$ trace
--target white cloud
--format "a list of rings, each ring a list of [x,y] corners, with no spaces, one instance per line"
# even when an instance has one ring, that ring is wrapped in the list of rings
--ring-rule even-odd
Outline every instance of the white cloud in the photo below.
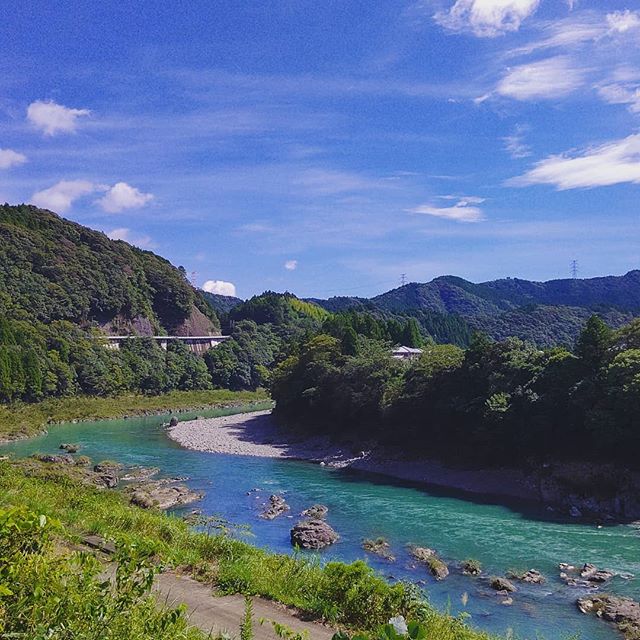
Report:
[[[518,125],[512,134],[503,138],[502,139],[505,145],[506,150],[512,158],[519,159],[531,156],[532,154],[530,147],[525,143],[524,138],[525,133],[528,131],[528,127],[522,125]]]
[[[84,116],[88,116],[91,112],[86,109],[79,109],[69,108],[51,101],[35,101],[28,106],[27,111],[27,118],[33,125],[39,129],[46,135],[54,135],[60,132],[65,132],[70,133],[75,131],[78,125],[78,119]]]
[[[31,199],[32,203],[40,207],[46,208],[59,213],[63,213],[69,210],[74,201],[85,195],[95,192],[100,187],[94,183],[84,180],[62,180],[51,187],[47,189],[34,193]]]
[[[23,164],[27,161],[26,156],[10,149],[0,149],[0,169],[6,169]]]
[[[203,283],[202,289],[207,292],[220,295],[236,297],[236,288],[233,283],[220,280],[209,280]]]
[[[611,32],[624,33],[631,30],[640,28],[640,12],[627,10],[623,11],[617,11],[606,15],[606,19]]]
[[[465,223],[474,223],[484,221],[485,217],[481,208],[475,205],[482,203],[485,199],[476,197],[468,197],[459,199],[453,206],[443,207],[430,204],[424,204],[407,211],[411,213],[420,214],[443,218]],[[452,196],[441,196],[441,198],[449,200]]]
[[[602,100],[610,104],[627,104],[630,111],[634,113],[640,113],[640,86],[637,85],[621,84],[614,83],[602,85],[597,88],[598,94]]]
[[[109,189],[103,197],[96,201],[101,206],[104,211],[111,213],[117,213],[130,208],[140,208],[153,199],[153,195],[148,193],[144,193],[124,182],[118,182]]]
[[[298,261],[296,260],[289,260],[285,262],[284,266],[286,270],[292,271],[297,269],[298,265]]]
[[[510,180],[508,184],[512,186],[526,186],[536,184],[546,184],[553,185],[559,190],[605,186],[623,183],[640,183],[640,134],[634,134],[626,138],[609,142],[600,146],[589,149],[580,154],[568,155],[553,155],[539,162],[529,171],[523,175]]]
[[[150,236],[146,235],[139,235],[134,233],[128,228],[118,228],[108,231],[106,235],[113,240],[122,240],[128,243],[143,249],[148,249],[153,248],[156,246]]]
[[[584,83],[584,69],[573,66],[568,58],[564,56],[557,56],[543,60],[514,67],[499,82],[496,90],[498,94],[521,101],[541,99],[549,99],[563,97],[573,92]]]
[[[479,37],[494,37],[518,30],[522,22],[536,11],[541,0],[457,0],[451,9],[447,12],[439,12],[434,16],[436,21],[442,26],[456,32],[470,32]]]

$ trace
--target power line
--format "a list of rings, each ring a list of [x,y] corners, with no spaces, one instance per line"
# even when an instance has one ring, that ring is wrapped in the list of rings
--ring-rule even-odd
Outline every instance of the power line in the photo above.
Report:
[[[401,286],[405,286],[407,281],[406,274],[404,273],[402,273],[400,279]]]
[[[574,259],[571,263],[571,275],[573,280],[577,279],[579,270],[578,267],[578,261]]]

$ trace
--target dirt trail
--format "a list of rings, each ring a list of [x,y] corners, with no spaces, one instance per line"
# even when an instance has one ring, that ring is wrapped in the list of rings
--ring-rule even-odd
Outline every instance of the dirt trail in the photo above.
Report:
[[[219,633],[226,632],[233,637],[239,637],[239,626],[244,617],[245,607],[244,597],[239,595],[217,596],[212,588],[189,577],[169,571],[156,575],[153,587],[159,606],[173,608],[183,604],[187,607],[187,618],[191,625],[214,637]],[[318,623],[302,620],[284,606],[259,597],[253,597],[253,628],[255,640],[275,640],[276,636],[269,621],[273,620],[297,632],[307,632],[309,640],[330,640],[334,633],[331,629]],[[98,536],[85,536],[79,548],[91,549],[107,562],[103,576],[112,578],[115,574],[115,565],[109,561],[115,549],[114,543],[106,542]],[[264,625],[260,625],[260,619],[265,619]]]
[[[187,605],[187,616],[190,624],[213,636],[226,630],[232,636],[239,636],[239,625],[243,618],[245,605],[243,597],[238,595],[215,597],[211,588],[188,577],[168,572],[157,575],[154,587],[159,604],[169,607],[175,607],[183,603]],[[255,640],[275,640],[275,635],[269,621],[260,626],[259,619],[274,620],[298,632],[308,631],[309,640],[330,640],[333,634],[332,630],[319,624],[301,620],[290,612],[270,601],[257,597],[253,597],[253,628]]]

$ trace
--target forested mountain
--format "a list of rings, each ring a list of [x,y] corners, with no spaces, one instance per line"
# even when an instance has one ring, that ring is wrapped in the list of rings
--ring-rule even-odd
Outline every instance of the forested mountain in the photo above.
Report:
[[[414,315],[424,328],[439,342],[466,343],[473,330],[480,329],[497,339],[514,336],[534,342],[540,346],[550,346],[556,344],[572,344],[587,319],[596,311],[610,326],[618,327],[640,314],[640,270],[634,270],[623,276],[611,276],[588,279],[566,279],[538,282],[508,278],[477,284],[452,276],[443,276],[424,284],[411,283],[370,299],[342,297],[313,301],[330,311],[354,309],[385,315]],[[456,324],[452,327],[443,322],[445,318],[456,318]]]
[[[135,333],[141,336],[166,333],[189,335],[219,333],[219,322],[213,310],[198,291],[190,285],[183,272],[161,257],[63,219],[53,213],[26,205],[16,206],[0,205],[0,402],[36,401],[45,397],[81,394],[108,395],[126,392],[159,393],[176,389],[206,389],[212,386],[211,376],[203,359],[189,351],[184,344],[172,343],[165,352],[156,342],[144,337],[128,341],[118,352],[105,348],[104,333]]]
[[[5,317],[46,322],[65,320],[83,328],[97,325],[109,333],[135,333],[141,335],[165,333],[179,335],[220,333],[216,315],[201,293],[192,287],[181,270],[154,253],[136,248],[123,241],[113,241],[104,234],[66,220],[49,211],[26,205],[13,206],[0,204],[0,312]]]
[[[216,312],[218,314],[222,314],[227,313],[244,301],[237,297],[211,293],[203,290],[202,295]]]

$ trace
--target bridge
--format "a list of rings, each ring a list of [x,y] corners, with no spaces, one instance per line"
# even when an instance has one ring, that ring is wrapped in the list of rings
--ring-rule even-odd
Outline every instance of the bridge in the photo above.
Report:
[[[153,340],[159,344],[163,350],[167,350],[169,342],[180,342],[186,345],[190,351],[201,355],[210,349],[219,345],[230,337],[221,335],[211,336],[148,336],[122,335],[120,336],[106,336],[105,339],[107,348],[115,350],[119,350],[122,344],[129,340],[145,338]]]

